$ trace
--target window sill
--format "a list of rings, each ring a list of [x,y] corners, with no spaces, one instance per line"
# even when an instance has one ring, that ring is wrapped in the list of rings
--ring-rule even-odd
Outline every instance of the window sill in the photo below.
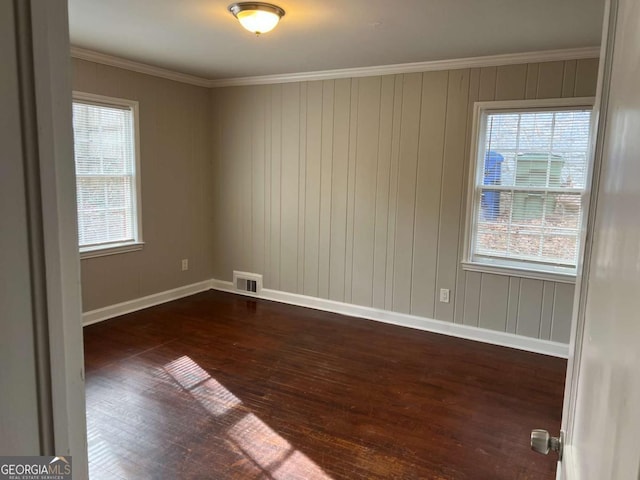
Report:
[[[494,265],[485,263],[471,262],[462,262],[462,268],[466,271],[495,274],[531,279],[557,282],[562,283],[575,284],[576,280],[576,274],[572,273],[559,272],[554,272],[546,270],[539,270],[531,268],[523,268],[515,266],[499,265]]]
[[[133,243],[117,244],[104,247],[90,247],[80,250],[80,259],[86,259],[132,252],[142,250],[145,242],[137,242]]]

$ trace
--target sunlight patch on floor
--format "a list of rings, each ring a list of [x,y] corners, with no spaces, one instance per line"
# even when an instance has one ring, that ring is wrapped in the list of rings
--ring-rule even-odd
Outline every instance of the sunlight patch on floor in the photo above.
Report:
[[[90,477],[94,478],[94,468],[99,465],[101,469],[107,467],[113,478],[127,478],[127,474],[120,465],[120,457],[112,449],[109,442],[105,441],[102,437],[100,433],[91,421],[87,421],[87,436],[89,465]]]
[[[217,417],[238,412],[242,417],[227,430],[228,440],[259,470],[273,480],[332,480],[317,464],[300,452],[253,413],[247,413],[240,400],[188,356],[183,356],[163,366],[164,370],[208,412]]]
[[[257,417],[251,413],[245,416],[232,427],[228,432],[229,437],[241,448],[244,453],[248,455],[259,465],[264,469],[268,470],[279,465],[292,450],[292,446]]]

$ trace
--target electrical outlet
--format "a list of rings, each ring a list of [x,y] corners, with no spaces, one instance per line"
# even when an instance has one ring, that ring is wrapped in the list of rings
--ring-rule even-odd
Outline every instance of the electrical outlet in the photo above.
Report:
[[[182,267],[182,271],[187,271],[189,268],[188,259],[182,259],[181,266]]]
[[[441,290],[440,288],[440,296],[439,298],[441,303],[449,303],[450,299],[450,291],[451,290],[442,288]]]

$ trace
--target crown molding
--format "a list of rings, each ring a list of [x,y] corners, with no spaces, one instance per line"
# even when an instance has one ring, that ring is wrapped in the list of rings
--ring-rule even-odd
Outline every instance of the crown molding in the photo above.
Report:
[[[110,55],[74,46],[71,46],[71,56],[75,58],[101,64],[120,68],[140,73],[154,76],[192,85],[203,87],[210,87],[211,80],[204,78],[183,73],[130,60],[120,57]]]
[[[212,80],[209,84],[211,88],[234,86],[259,85],[305,81],[363,77],[407,73],[448,70],[468,68],[487,67],[527,63],[573,60],[591,58],[598,58],[600,54],[600,47],[578,48],[496,55],[455,59],[430,61],[378,66],[352,68],[274,75],[257,76]]]
[[[94,51],[72,46],[71,51],[72,57],[142,73],[198,86],[213,88],[236,86],[260,85],[306,81],[361,77],[470,68],[491,67],[518,64],[598,58],[600,54],[600,47],[589,47],[496,55],[389,65],[340,69],[284,74],[242,77],[223,79],[208,79],[178,72]]]

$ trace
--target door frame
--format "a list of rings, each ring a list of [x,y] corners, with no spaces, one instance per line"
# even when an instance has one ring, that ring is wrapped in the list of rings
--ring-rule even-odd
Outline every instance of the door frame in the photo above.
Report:
[[[33,276],[39,280],[31,286],[39,301],[34,308],[33,320],[40,328],[36,343],[37,355],[43,360],[37,373],[40,402],[41,455],[73,456],[73,479],[83,480],[88,478],[88,468],[81,295],[80,284],[80,263],[77,245],[76,193],[71,108],[71,68],[67,0],[14,0],[16,41],[17,72],[21,101],[22,143],[27,153],[22,160],[29,167],[25,174],[25,183],[31,187],[30,206],[28,213],[29,234],[32,238],[29,255]]]
[[[35,82],[39,126],[46,125],[38,140],[41,153],[47,149],[51,163],[41,160],[41,184],[43,211],[42,223],[46,226],[43,249],[47,264],[48,320],[51,347],[53,415],[56,449],[60,446],[66,452],[73,452],[75,468],[86,462],[86,439],[79,274],[79,257],[76,244],[75,203],[75,177],[69,167],[72,163],[62,153],[72,153],[73,143],[70,134],[70,113],[71,101],[68,30],[66,20],[67,8],[66,1],[30,2],[32,11],[33,59],[37,66]],[[566,435],[565,461],[559,462],[558,478],[572,479],[572,465],[571,445],[577,398],[577,387],[580,370],[589,271],[593,242],[593,224],[597,208],[597,196],[602,163],[603,145],[617,14],[617,0],[606,1],[597,91],[593,117],[595,136],[592,140],[593,162],[589,191],[585,198],[588,214],[582,234],[582,260],[577,277],[565,388],[562,427]],[[65,35],[59,32],[64,15]],[[79,478],[84,478],[85,473],[78,469]]]

